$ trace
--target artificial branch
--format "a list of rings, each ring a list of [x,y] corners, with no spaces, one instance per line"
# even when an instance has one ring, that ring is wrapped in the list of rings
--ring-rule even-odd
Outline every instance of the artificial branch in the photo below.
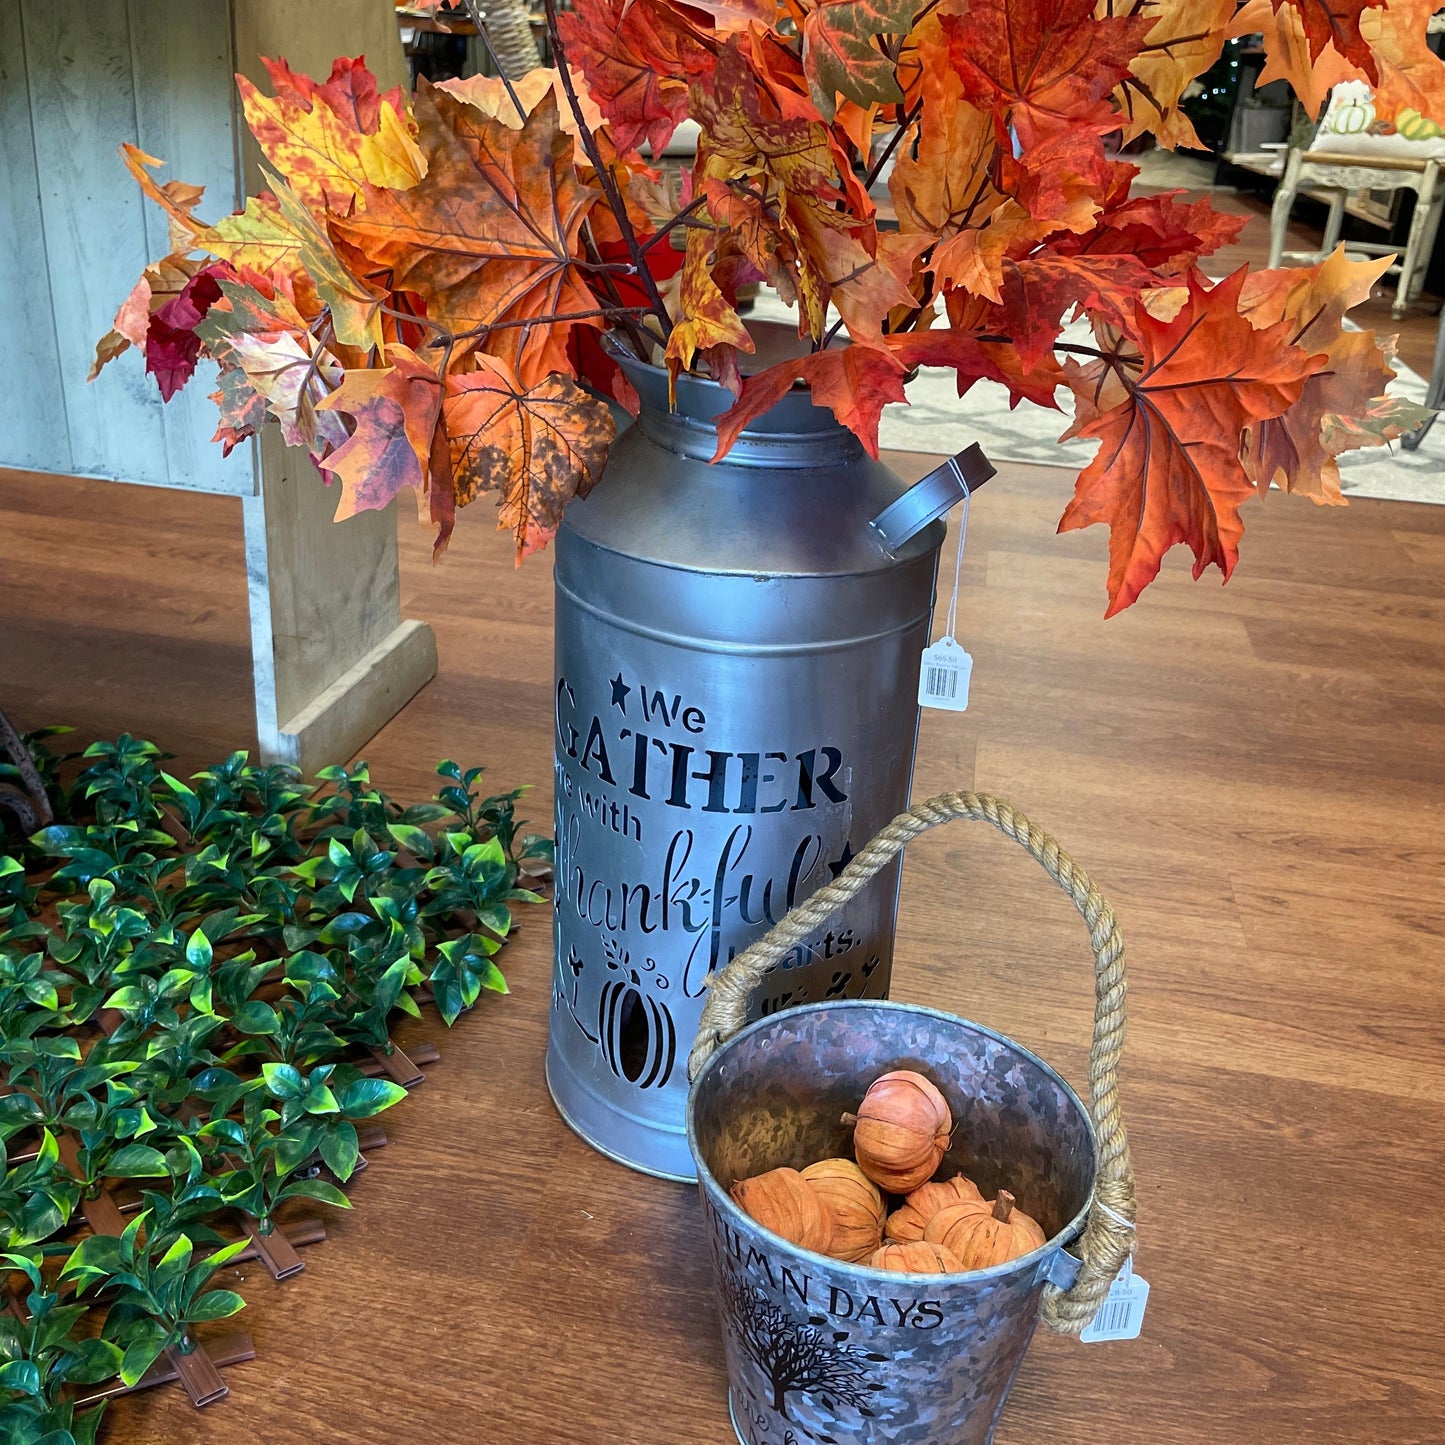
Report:
[[[671,332],[672,320],[656,282],[646,264],[643,252],[612,171],[603,161],[599,148],[585,117],[575,89],[557,21],[556,0],[544,0],[545,11],[549,40],[562,86],[577,125],[582,145],[594,169],[637,272],[638,279],[648,296],[651,309],[661,324],[664,336]]]

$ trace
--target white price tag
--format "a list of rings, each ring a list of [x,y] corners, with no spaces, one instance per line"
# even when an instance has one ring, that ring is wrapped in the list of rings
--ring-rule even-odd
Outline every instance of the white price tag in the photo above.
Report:
[[[973,659],[951,636],[946,635],[922,653],[918,701],[920,705],[959,711],[967,710],[969,690]]]
[[[1138,1337],[1142,1327],[1149,1291],[1147,1280],[1133,1272],[1131,1259],[1127,1258],[1099,1311],[1078,1338],[1086,1343],[1131,1340]]]

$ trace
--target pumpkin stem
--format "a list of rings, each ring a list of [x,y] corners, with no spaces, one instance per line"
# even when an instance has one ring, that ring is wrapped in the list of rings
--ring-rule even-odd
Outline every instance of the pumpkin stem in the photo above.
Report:
[[[841,1117],[842,1124],[847,1127],[856,1127],[858,1121],[858,1117],[855,1113],[845,1112]]]
[[[1006,1190],[1000,1190],[994,1203],[992,1213],[994,1218],[1002,1222],[1008,1222],[1010,1218],[1016,1203],[1016,1197]]]

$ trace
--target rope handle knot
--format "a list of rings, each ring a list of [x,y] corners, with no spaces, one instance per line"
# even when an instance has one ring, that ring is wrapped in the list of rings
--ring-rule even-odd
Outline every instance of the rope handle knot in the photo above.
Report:
[[[1078,1247],[1080,1271],[1068,1290],[1046,1284],[1040,1304],[1041,1321],[1056,1333],[1078,1336],[1094,1317],[1136,1241],[1136,1189],[1118,1091],[1117,1071],[1126,1032],[1127,990],[1124,943],[1111,907],[1087,874],[1053,838],[999,798],[971,792],[951,792],[915,804],[888,823],[850,862],[842,873],[791,910],[782,921],[708,980],[707,997],[687,1066],[693,1080],[708,1057],[746,1024],[750,995],[776,964],[856,896],[910,841],[934,827],[959,818],[984,820],[1027,851],[1070,898],[1088,926],[1095,965],[1095,1007],[1089,1065],[1089,1101],[1099,1147],[1094,1198]]]

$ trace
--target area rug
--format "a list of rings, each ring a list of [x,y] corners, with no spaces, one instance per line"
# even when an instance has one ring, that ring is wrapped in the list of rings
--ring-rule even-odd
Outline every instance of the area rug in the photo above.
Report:
[[[1025,403],[1010,411],[1006,389],[995,383],[980,380],[960,399],[953,372],[926,367],[908,387],[909,403],[886,406],[880,423],[880,444],[887,449],[951,455],[978,441],[991,459],[1060,467],[1076,472],[1087,465],[1098,445],[1094,440],[1057,441],[1072,416],[1071,398],[1061,387],[1058,398],[1062,413]],[[1345,453],[1339,457],[1342,490],[1351,496],[1445,504],[1445,422],[1434,426],[1417,452],[1395,445]],[[754,303],[748,319],[796,324],[796,313],[771,292],[765,290]],[[1398,374],[1389,391],[1423,405],[1427,381],[1397,361]],[[1090,340],[1087,322],[1076,322],[1063,333],[1063,339],[1086,343]]]

